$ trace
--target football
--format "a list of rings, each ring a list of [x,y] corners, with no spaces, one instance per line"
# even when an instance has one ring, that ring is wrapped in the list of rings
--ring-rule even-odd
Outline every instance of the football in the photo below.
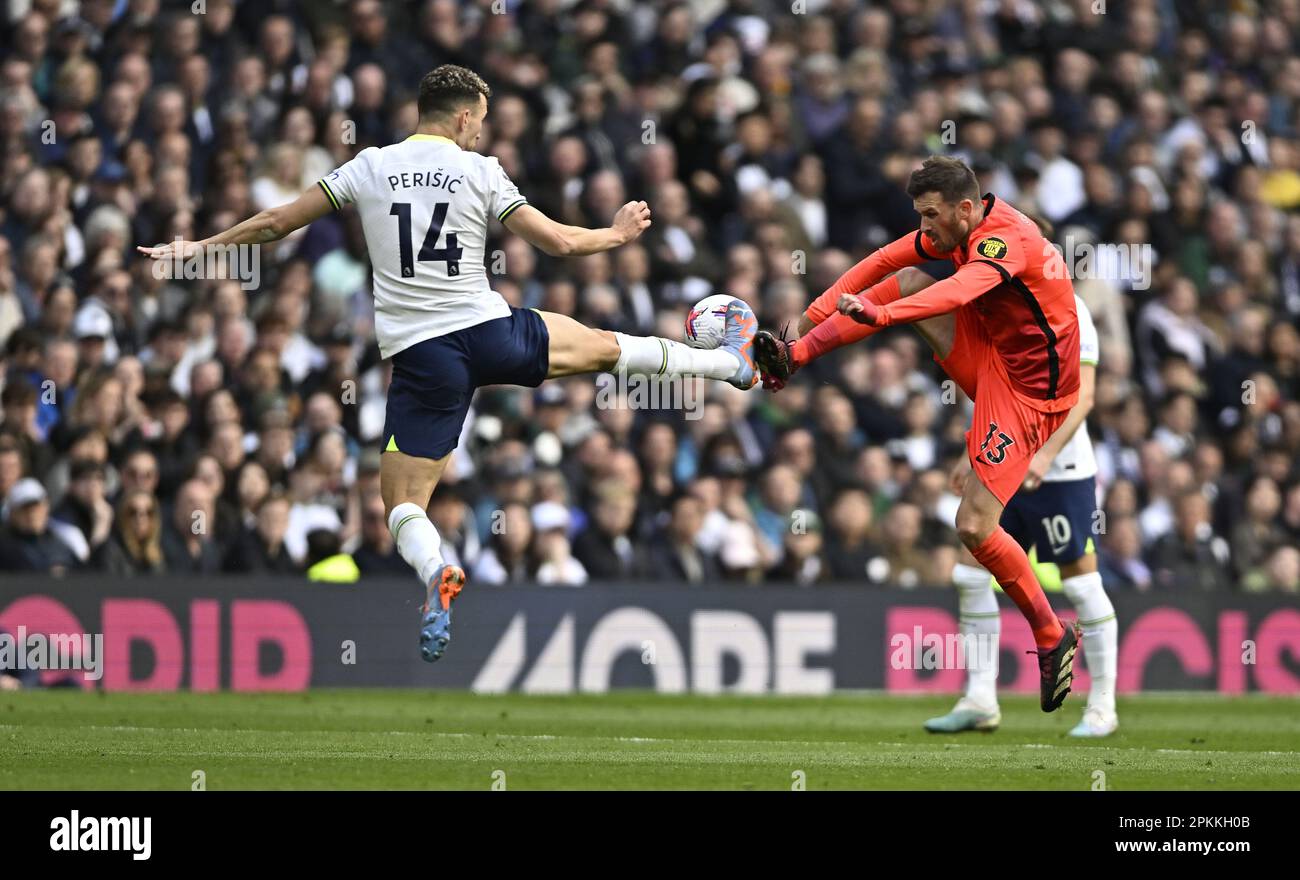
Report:
[[[729,305],[736,298],[726,294],[714,294],[702,299],[691,308],[685,321],[684,340],[689,346],[701,349],[714,349],[721,345],[724,336],[726,317]]]

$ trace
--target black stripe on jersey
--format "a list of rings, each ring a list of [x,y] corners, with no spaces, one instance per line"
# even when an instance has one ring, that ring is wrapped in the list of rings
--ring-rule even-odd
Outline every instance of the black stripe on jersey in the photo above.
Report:
[[[1031,312],[1038,327],[1044,335],[1047,345],[1049,385],[1045,399],[1056,399],[1059,382],[1059,355],[1057,351],[1058,340],[1034,294],[1020,278],[1011,276],[1005,268],[991,261],[982,259],[971,261],[989,265],[998,271],[1004,282],[1017,290],[1025,301]]]
[[[992,193],[987,193],[982,197],[987,200],[982,217],[986,219],[993,209],[995,204],[996,198]]]
[[[339,203],[327,184],[324,179],[317,181],[333,207],[336,211],[340,209]]]
[[[527,204],[527,199],[521,198],[507,207],[498,217],[499,222],[503,222],[513,212],[523,205]]]

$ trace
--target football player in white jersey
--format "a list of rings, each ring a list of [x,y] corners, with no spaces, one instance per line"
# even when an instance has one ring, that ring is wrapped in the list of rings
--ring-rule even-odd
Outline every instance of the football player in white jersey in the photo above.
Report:
[[[465,584],[464,570],[443,561],[440,537],[425,508],[454,448],[476,387],[495,384],[538,385],[546,378],[609,371],[658,376],[703,376],[748,389],[758,382],[751,351],[757,321],[741,299],[730,303],[722,346],[711,350],[694,349],[671,339],[634,336],[589,328],[565,315],[513,308],[490,286],[483,259],[489,224],[494,218],[512,232],[553,257],[605,252],[636,239],[652,222],[644,200],[623,205],[608,228],[590,229],[557,223],[528,204],[494,158],[475,153],[491,91],[473,70],[444,64],[425,76],[419,85],[417,133],[397,144],[364,150],[291,203],[268,209],[207,240],[138,248],[141,253],[159,260],[187,259],[209,246],[270,243],[349,203],[358,207],[372,267],[376,333],[382,356],[393,361],[381,463],[381,489],[390,528],[401,555],[418,573],[427,593],[421,620],[421,654],[430,663],[441,657],[450,639],[451,603]]]
[[[1094,400],[1096,366],[1099,357],[1098,336],[1086,304],[1076,295],[1080,334],[1080,398],[1066,420],[1036,455],[1021,487],[1006,507],[1000,524],[1027,550],[1035,546],[1039,562],[1053,562],[1060,568],[1063,590],[1077,610],[1092,685],[1082,720],[1069,733],[1077,737],[1105,737],[1117,728],[1115,689],[1118,654],[1117,622],[1113,605],[1104,590],[1091,538],[1096,508],[1096,462],[1085,422]],[[990,574],[972,561],[956,565],[951,578],[958,591],[961,634],[974,636],[979,649],[966,658],[968,669],[967,690],[950,713],[925,721],[926,731],[941,733],[997,729],[1001,719],[996,693],[1000,616]],[[958,492],[970,463],[963,458],[952,476],[953,491]]]

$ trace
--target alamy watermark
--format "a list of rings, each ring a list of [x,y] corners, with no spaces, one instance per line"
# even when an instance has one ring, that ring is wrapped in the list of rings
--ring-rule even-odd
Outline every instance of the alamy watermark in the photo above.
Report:
[[[1075,280],[1092,279],[1116,282],[1128,282],[1133,290],[1146,290],[1150,288],[1155,261],[1154,249],[1150,243],[1095,243],[1085,238],[1079,239],[1067,233],[1060,244],[1048,243],[1061,254],[1068,277]],[[1049,261],[1046,268],[1047,277],[1053,277],[1055,264]]]
[[[109,817],[81,816],[78,810],[72,810],[69,817],[56,817],[50,821],[50,850],[57,852],[87,852],[106,851],[129,852],[136,861],[148,860],[151,855],[151,817]]]
[[[999,635],[989,633],[923,633],[920,626],[915,626],[911,633],[895,633],[890,640],[890,664],[894,670],[991,669],[998,659]]]
[[[16,635],[0,632],[0,668],[7,671],[54,670],[84,671],[86,680],[97,681],[103,676],[103,634],[59,634],[47,635],[39,633],[28,634],[26,626],[18,626]]]
[[[205,245],[195,249],[187,256],[182,253],[183,240],[178,238],[173,242],[174,250],[170,256],[154,260],[151,269],[156,280],[238,280],[242,289],[251,290],[260,286],[260,244]]]
[[[595,406],[599,409],[666,410],[681,410],[687,420],[697,420],[703,417],[704,397],[703,385],[697,377],[683,376],[660,377],[620,371],[598,375],[596,382]]]

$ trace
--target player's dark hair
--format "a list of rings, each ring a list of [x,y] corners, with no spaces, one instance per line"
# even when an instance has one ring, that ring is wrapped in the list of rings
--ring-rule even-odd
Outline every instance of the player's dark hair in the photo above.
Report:
[[[906,190],[909,198],[916,199],[928,192],[937,192],[946,203],[955,203],[968,198],[979,204],[981,197],[979,183],[974,173],[962,160],[952,157],[932,156],[924,161],[922,167],[911,174]]]
[[[420,82],[418,97],[418,110],[421,119],[444,116],[457,111],[468,104],[477,104],[480,95],[491,98],[491,89],[477,73],[458,65],[444,64],[427,73]]]

